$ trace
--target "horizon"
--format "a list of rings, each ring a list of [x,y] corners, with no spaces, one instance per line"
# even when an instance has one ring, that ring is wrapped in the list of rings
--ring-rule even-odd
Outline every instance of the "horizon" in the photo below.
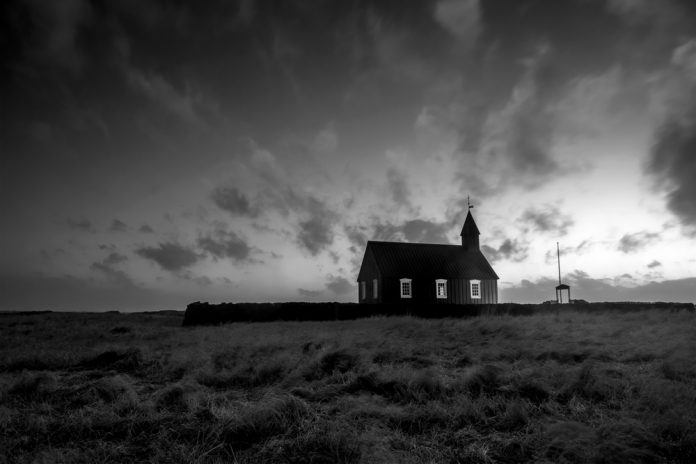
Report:
[[[570,286],[573,300],[696,302],[696,6],[687,0],[563,0],[459,0],[332,2],[241,0],[223,4],[88,1],[42,2],[11,0],[1,20],[4,56],[0,96],[0,210],[3,220],[0,254],[0,311],[121,311],[184,310],[189,302],[358,302],[357,275],[368,240],[456,245],[471,199],[482,251],[498,275],[499,303],[536,303],[554,299],[557,282],[556,242],[560,242],[562,281]]]

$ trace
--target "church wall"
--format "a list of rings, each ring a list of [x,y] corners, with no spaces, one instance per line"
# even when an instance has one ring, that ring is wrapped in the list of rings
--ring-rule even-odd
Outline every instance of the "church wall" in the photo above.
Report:
[[[363,303],[378,303],[383,301],[383,286],[378,268],[371,250],[368,248],[365,252],[359,274],[357,284],[358,282],[358,302]],[[366,299],[360,299],[360,289],[362,281],[366,282]],[[378,297],[376,300],[374,297],[373,283],[374,279],[378,279]]]
[[[371,298],[372,281],[367,282],[368,298],[364,303],[423,303],[446,304],[494,304],[498,302],[497,285],[497,280],[481,280],[481,298],[472,300],[470,292],[470,279],[447,279],[447,298],[438,299],[436,293],[436,278],[414,277],[412,281],[412,298],[400,298],[400,278],[388,278],[380,279],[379,299],[375,300]]]

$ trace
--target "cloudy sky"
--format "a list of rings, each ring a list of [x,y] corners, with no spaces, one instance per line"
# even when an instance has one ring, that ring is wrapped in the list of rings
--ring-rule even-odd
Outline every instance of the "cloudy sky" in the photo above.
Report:
[[[537,302],[553,298],[556,278],[556,242],[561,242],[563,279],[572,286],[572,297],[591,301],[624,300],[696,301],[696,3],[688,0],[422,0],[321,0],[176,2],[132,0],[3,1],[0,28],[2,54],[0,150],[0,309],[183,309],[189,301],[355,301],[357,273],[367,239],[457,244],[470,195],[484,251],[499,275],[500,301]]]

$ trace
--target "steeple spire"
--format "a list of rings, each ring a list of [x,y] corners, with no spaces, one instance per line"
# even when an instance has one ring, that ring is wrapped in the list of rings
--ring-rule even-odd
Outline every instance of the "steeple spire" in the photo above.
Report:
[[[477,227],[470,210],[473,206],[466,199],[469,205],[469,209],[460,235],[462,240],[462,246],[466,251],[475,250],[479,250],[479,237],[480,233]]]

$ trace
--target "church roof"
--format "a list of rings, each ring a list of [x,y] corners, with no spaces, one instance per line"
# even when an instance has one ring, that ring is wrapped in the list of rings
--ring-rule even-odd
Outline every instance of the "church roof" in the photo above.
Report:
[[[468,211],[460,236],[481,235],[470,211]]]
[[[366,250],[366,254],[371,253],[380,272],[383,277],[413,277],[426,276],[435,278],[482,279],[498,279],[497,275],[479,249],[467,250],[459,245],[450,245],[369,241]],[[359,275],[358,281],[364,277]]]

